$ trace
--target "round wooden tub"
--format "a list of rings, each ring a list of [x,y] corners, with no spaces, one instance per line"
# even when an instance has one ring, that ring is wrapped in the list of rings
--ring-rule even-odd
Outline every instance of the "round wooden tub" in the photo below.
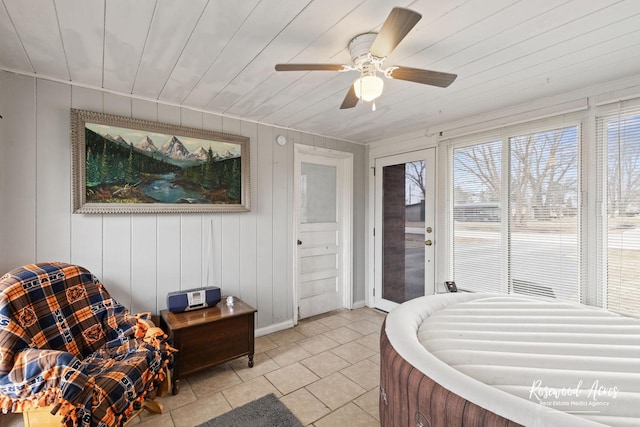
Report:
[[[381,332],[380,418],[382,426],[452,427],[457,426],[543,426],[580,427],[609,425],[618,426],[640,426],[640,320],[581,305],[518,296],[459,293],[422,297],[401,305],[387,316]]]

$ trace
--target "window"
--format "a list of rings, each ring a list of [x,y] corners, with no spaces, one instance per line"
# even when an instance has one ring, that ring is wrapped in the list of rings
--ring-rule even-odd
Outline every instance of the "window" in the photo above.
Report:
[[[501,189],[502,185],[501,166],[501,140],[454,149],[453,229],[453,269],[457,286],[463,289],[470,289],[480,292],[502,292],[506,290],[502,280],[502,262],[503,258],[501,228]]]
[[[563,300],[580,301],[580,277],[578,228],[579,224],[578,177],[578,154],[579,126],[571,126],[509,138],[510,162],[509,207],[509,292],[558,298]]]
[[[640,106],[619,104],[601,109],[597,122],[597,163],[600,180],[597,202],[601,213],[599,227],[600,236],[599,245],[601,261],[604,265],[602,281],[602,295],[603,305],[611,310],[627,314],[640,315]]]
[[[460,289],[476,292],[494,292],[544,296],[596,305],[624,314],[640,316],[640,98],[593,107],[593,115],[578,112],[570,116],[559,116],[462,137],[449,141],[451,165],[450,253],[448,278],[453,278]]]
[[[534,132],[515,132],[494,140],[453,149],[453,274],[459,288],[480,292],[503,292],[551,297],[565,300],[580,301],[581,295],[579,223],[580,219],[579,182],[579,156],[580,126],[575,125],[546,129]]]

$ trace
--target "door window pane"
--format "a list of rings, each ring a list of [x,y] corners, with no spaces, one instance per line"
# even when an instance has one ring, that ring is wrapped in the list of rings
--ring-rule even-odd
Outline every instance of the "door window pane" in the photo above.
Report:
[[[301,163],[300,201],[301,205],[300,207],[301,223],[321,223],[336,222],[336,205],[337,201],[336,192],[336,167],[317,164],[305,163]]]
[[[425,161],[417,161],[382,167],[383,177],[383,267],[382,298],[399,303],[424,295],[425,281],[425,251],[424,238],[425,216]]]

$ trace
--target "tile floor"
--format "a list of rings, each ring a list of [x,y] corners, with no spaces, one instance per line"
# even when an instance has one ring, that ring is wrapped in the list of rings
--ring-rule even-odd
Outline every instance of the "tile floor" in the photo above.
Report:
[[[379,370],[379,337],[384,314],[368,308],[335,312],[300,321],[296,327],[256,338],[254,368],[248,368],[246,357],[181,379],[179,395],[159,398],[166,411],[161,415],[144,413],[129,424],[138,427],[191,427],[272,392],[296,415],[303,425],[316,427],[339,426],[379,426],[378,404]],[[0,426],[23,427],[21,414],[0,415]]]

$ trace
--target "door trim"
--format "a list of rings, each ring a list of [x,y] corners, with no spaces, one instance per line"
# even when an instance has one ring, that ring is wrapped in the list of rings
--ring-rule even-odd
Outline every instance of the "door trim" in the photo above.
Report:
[[[382,180],[382,167],[419,160],[425,160],[426,180],[427,184],[426,189],[425,200],[432,201],[425,206],[425,226],[429,226],[436,230],[430,236],[435,245],[425,248],[425,295],[435,294],[435,287],[436,243],[435,237],[437,233],[436,212],[435,204],[436,200],[436,147],[396,154],[374,157],[373,162],[374,173],[372,179],[373,194],[372,215],[373,223],[371,253],[373,278],[371,289],[371,306],[389,312],[399,304],[382,299],[382,263],[380,258],[382,251],[382,219],[380,209],[382,205],[382,193],[379,187]]]
[[[340,231],[342,252],[340,258],[342,265],[341,277],[342,281],[342,307],[350,310],[353,305],[353,260],[352,256],[353,250],[353,153],[300,144],[296,143],[294,147],[293,218],[293,257],[293,296],[292,300],[293,306],[293,323],[297,326],[298,318],[299,294],[298,289],[298,248],[297,241],[299,233],[299,184],[301,168],[301,156],[315,156],[319,158],[341,159],[337,182],[340,192],[338,203],[338,217],[341,218]]]

